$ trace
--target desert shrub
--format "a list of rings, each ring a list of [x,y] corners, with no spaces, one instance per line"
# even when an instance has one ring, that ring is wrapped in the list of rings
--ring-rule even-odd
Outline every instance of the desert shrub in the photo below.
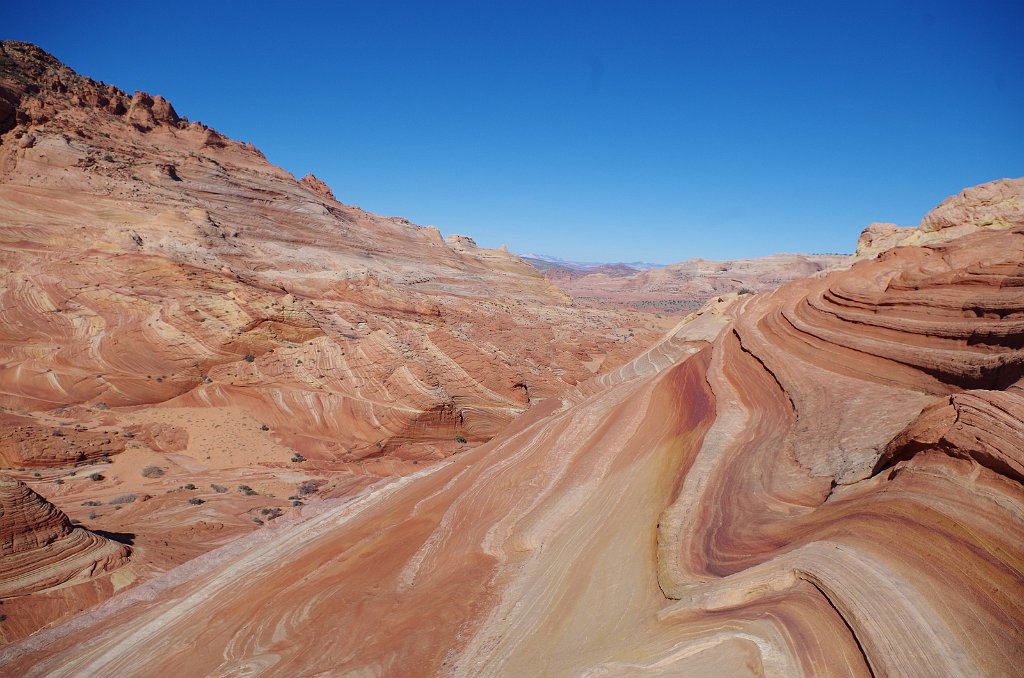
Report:
[[[462,444],[466,444],[467,440],[464,436],[460,435],[456,435],[454,439],[456,443]]]
[[[97,513],[94,511],[90,511],[88,515],[88,519],[93,520],[97,519]]]
[[[80,505],[85,506],[102,506],[101,502],[93,500],[89,500],[84,502]]]
[[[188,503],[192,505],[201,505],[205,503],[206,502],[202,499],[198,497],[193,497],[188,500]]]
[[[260,426],[260,430],[263,431],[269,431],[269,426],[265,424],[263,424]]]
[[[187,484],[183,486],[183,489],[188,490],[196,490],[197,486],[195,484],[191,483],[187,483]]]
[[[253,496],[257,494],[257,492],[247,485],[239,485],[238,490],[247,496]]]
[[[93,473],[89,475],[90,480],[95,481],[100,481],[104,480],[104,476],[100,473],[96,472],[98,473]]]
[[[298,453],[296,453],[292,456],[291,460],[292,462],[299,463],[306,461],[306,458],[302,455]]]
[[[304,481],[297,486],[297,490],[300,495],[308,495],[316,493],[318,488],[318,483],[312,480]]]
[[[741,287],[738,292],[737,294],[740,295],[745,295],[754,294],[754,291],[752,289],[745,287]]]
[[[60,485],[64,484],[64,480],[60,478],[58,478],[54,480],[54,482],[55,484]]]
[[[291,501],[292,506],[296,507],[306,505],[301,500],[295,499]]]
[[[163,468],[155,465],[148,465],[142,469],[141,473],[144,477],[148,478],[152,478],[159,477],[163,476],[165,472]]]
[[[138,495],[132,494],[131,494],[117,496],[110,500],[109,504],[114,505],[129,503],[136,501]]]
[[[217,493],[226,493],[229,489],[225,487],[220,485],[215,484],[211,484],[210,487]]]
[[[251,363],[255,361],[255,356],[252,354],[246,354],[243,359],[247,362]]]

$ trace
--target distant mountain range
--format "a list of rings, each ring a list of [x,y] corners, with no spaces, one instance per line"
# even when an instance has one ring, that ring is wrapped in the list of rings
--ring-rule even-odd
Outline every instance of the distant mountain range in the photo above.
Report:
[[[563,268],[582,271],[586,271],[608,267],[625,267],[636,271],[647,270],[664,267],[666,265],[640,261],[628,262],[583,262],[573,261],[549,255],[529,253],[517,255],[535,265],[538,263],[554,265]]]

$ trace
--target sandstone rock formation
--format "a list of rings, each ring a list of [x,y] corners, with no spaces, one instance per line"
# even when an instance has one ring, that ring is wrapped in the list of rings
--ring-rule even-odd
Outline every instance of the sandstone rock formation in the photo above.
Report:
[[[0,475],[0,600],[22,596],[115,570],[128,562],[129,550],[126,546],[109,540],[80,527],[73,527],[66,515],[23,483],[6,475]]]
[[[311,173],[304,176],[300,181],[300,183],[319,195],[333,201],[333,200],[337,200],[328,185]]]
[[[258,150],[180,115],[166,99],[139,91],[132,95],[75,73],[36,46],[0,41],[0,428],[0,466],[91,528],[134,535],[133,582],[144,580],[320,497],[344,497],[391,475],[404,475],[491,438],[521,412],[599,373],[622,365],[661,335],[662,321],[641,313],[580,308],[534,269],[506,251],[485,249],[397,217],[381,217],[338,202],[325,184],[311,175],[299,180],[269,163]],[[0,639],[18,637],[112,593],[109,587],[77,587],[60,600],[42,597],[1,628]],[[316,488],[309,497],[297,491],[304,482]]]
[[[478,249],[463,237],[442,241],[436,229],[420,228],[402,219],[380,217],[338,203],[327,186],[310,174],[300,182],[267,162],[255,148],[226,139],[203,125],[182,119],[165,99],[139,92],[132,96],[75,74],[36,47],[7,41],[0,46],[0,93],[12,110],[0,141],[0,211],[3,215],[2,298],[0,406],[33,412],[71,405],[120,407],[165,404],[206,407],[243,406],[261,417],[278,440],[309,457],[334,463],[398,453],[411,458],[435,458],[452,453],[456,434],[475,442],[489,438],[527,407],[523,385],[537,401],[628,359],[659,334],[646,316],[581,309],[524,262],[504,251]]]
[[[1011,675],[1024,661],[1024,492],[1020,477],[1024,432],[1024,226],[997,230],[978,229],[945,243],[897,248],[843,270],[792,282],[770,293],[717,299],[635,360],[534,407],[491,442],[407,477],[383,481],[354,498],[312,505],[274,530],[261,530],[151,582],[74,621],[0,650],[0,666],[31,675],[183,671],[208,675],[245,672],[485,675]]]
[[[917,227],[899,227],[893,224],[874,223],[868,226],[861,235],[857,245],[856,258],[871,257],[894,247],[932,244],[946,242],[977,230],[1004,230],[1021,226],[1024,222],[1024,179],[1001,179],[965,189],[957,195],[949,197],[925,216]]]
[[[724,294],[758,292],[773,289],[786,282],[846,264],[850,258],[844,255],[779,254],[760,258],[719,261],[693,259],[662,267],[635,268],[629,265],[615,264],[581,268],[565,263],[535,259],[526,259],[543,272],[557,285],[581,303],[611,308],[621,308],[674,313],[698,310],[710,299]]]
[[[1012,675],[1024,663],[1024,424],[1024,229],[1016,179],[969,189],[909,231],[875,227],[875,256],[759,294],[719,295],[638,356],[628,320],[650,317],[579,308],[515,256],[334,202],[268,164],[257,151],[183,119],[154,97],[132,96],[76,76],[30,45],[0,42],[0,204],[3,216],[0,393],[4,431],[0,460],[66,510],[64,516],[19,481],[1,481],[5,549],[0,574],[25,620],[0,648],[3,675],[643,675]],[[62,624],[53,621],[109,596],[117,586],[71,595],[53,572],[97,574],[123,562],[124,549],[68,524],[67,514],[91,507],[109,529],[134,534],[147,558],[137,584]],[[453,434],[489,441],[454,455]]]

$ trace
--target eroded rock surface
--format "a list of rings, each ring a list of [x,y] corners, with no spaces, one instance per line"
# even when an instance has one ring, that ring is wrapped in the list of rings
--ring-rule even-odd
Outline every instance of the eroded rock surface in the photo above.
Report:
[[[709,304],[636,360],[533,408],[488,444],[413,475],[381,483],[353,499],[325,502],[177,569],[85,616],[0,652],[7,667],[39,676],[123,671],[405,673],[432,675],[1013,675],[1023,660],[1024,496],[1020,478],[1024,360],[1024,227],[992,230],[976,228],[949,242],[898,248],[840,271],[796,281],[767,294],[734,296]]]
[[[36,46],[0,41],[0,452],[0,466],[89,528],[127,535],[135,542],[131,582],[143,581],[322,497],[346,497],[386,477],[406,475],[489,439],[521,413],[602,372],[618,368],[649,345],[672,323],[645,314],[580,308],[529,265],[505,251],[484,249],[398,217],[381,217],[338,202],[325,184],[311,175],[299,180],[268,162],[258,150],[180,115],[166,99],[141,92],[131,94],[75,73]],[[77,587],[7,612],[2,638],[11,639],[103,599],[113,588]]]
[[[0,475],[0,600],[22,596],[112,571],[126,564],[130,552],[128,548],[80,527],[74,527],[66,515],[23,483],[6,475]]]

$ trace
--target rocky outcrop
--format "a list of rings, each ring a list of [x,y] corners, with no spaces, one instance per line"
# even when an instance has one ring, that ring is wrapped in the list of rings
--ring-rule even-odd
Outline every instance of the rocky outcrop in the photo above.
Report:
[[[126,119],[141,131],[148,131],[161,124],[177,125],[180,119],[169,102],[161,96],[154,97],[144,92],[136,92],[130,101],[126,115]]]
[[[83,528],[73,526],[66,515],[23,483],[8,476],[0,475],[0,599],[27,595],[65,584],[81,581],[112,571],[126,564],[129,556],[128,547],[97,535]]]
[[[335,196],[327,184],[311,173],[304,176],[299,183],[319,195],[332,201],[336,200]]]
[[[1007,229],[1024,225],[1024,179],[1002,179],[966,189],[957,195],[946,199],[924,217],[918,228],[925,233],[931,233],[951,229],[975,228],[980,229]]]
[[[867,227],[859,239],[855,257],[860,258],[873,256],[897,246],[911,246],[936,244],[949,241],[979,230],[1003,230],[1024,226],[1024,179],[1001,179],[962,190],[958,195],[947,198],[924,217],[918,226],[902,228],[891,224],[872,224]]]

